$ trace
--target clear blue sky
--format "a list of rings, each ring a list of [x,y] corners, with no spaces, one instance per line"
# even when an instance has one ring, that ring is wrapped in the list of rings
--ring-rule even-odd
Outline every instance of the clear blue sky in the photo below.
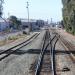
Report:
[[[8,13],[9,11],[10,15],[14,15],[18,17],[19,18],[27,18],[27,11],[26,6],[26,2],[29,1],[30,6],[29,7],[30,11],[29,9],[30,13],[30,18],[33,19],[44,19],[45,20],[49,19],[50,21],[50,18],[53,18],[53,21],[58,21],[62,19],[62,5],[61,0],[3,0],[5,1],[4,6],[4,10],[3,10],[5,18],[6,17],[8,17]]]

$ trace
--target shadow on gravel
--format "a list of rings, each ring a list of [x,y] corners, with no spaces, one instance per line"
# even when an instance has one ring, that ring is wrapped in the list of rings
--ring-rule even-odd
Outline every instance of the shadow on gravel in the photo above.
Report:
[[[27,50],[17,50],[13,52],[13,50],[11,50],[7,52],[3,53],[4,54],[13,54],[17,55],[28,54],[40,54],[41,50],[39,49],[31,49]],[[48,50],[47,49],[45,54],[47,54],[47,55],[51,52]],[[3,51],[2,49],[1,51]]]
[[[30,49],[28,50],[18,50],[13,53],[14,54],[20,55],[23,54],[27,53],[28,54],[40,54],[41,50],[39,49]],[[49,50],[48,51],[47,49],[46,54],[49,54]]]
[[[18,50],[13,53],[14,54],[20,55],[23,54],[39,54],[40,53],[40,49],[30,49],[28,50]]]
[[[71,50],[67,51],[63,50],[56,50],[55,53],[58,54],[71,54],[69,53],[75,54],[75,50]]]

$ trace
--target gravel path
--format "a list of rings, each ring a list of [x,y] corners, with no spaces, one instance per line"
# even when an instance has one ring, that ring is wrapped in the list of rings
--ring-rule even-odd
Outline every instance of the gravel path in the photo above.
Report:
[[[29,73],[29,69],[31,65],[34,62],[38,55],[36,54],[23,53],[24,51],[31,50],[31,49],[40,49],[40,46],[41,46],[42,40],[45,32],[44,31],[41,31],[41,34],[32,43],[26,46],[27,46],[20,49],[19,53],[17,52],[11,55],[9,57],[6,58],[4,60],[0,61],[0,75],[30,75],[30,73]],[[23,54],[22,53],[23,53]]]

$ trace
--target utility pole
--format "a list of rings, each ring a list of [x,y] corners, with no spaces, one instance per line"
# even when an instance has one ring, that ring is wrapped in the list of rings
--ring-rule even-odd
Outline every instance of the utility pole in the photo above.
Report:
[[[28,21],[29,33],[31,30],[31,28],[29,20],[29,2],[27,2],[27,7],[26,5],[28,16]]]

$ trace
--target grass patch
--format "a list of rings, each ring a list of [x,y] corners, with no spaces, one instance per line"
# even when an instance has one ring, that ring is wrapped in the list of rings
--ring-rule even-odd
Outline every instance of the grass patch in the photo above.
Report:
[[[8,39],[9,40],[17,40],[19,38],[16,36],[11,36],[13,37],[9,36]]]
[[[28,35],[23,34],[19,34],[15,36],[8,36],[10,37],[6,38],[5,39],[0,41],[0,46],[2,46],[8,44],[17,40],[21,38],[24,38]]]

